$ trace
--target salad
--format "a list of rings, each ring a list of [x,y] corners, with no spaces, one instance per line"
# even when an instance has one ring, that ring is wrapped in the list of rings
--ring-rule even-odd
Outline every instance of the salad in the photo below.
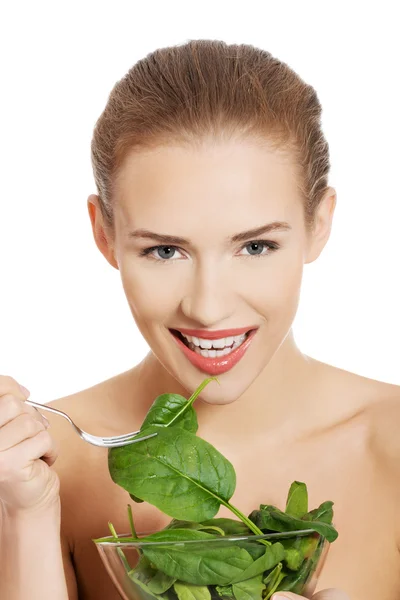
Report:
[[[144,536],[137,536],[130,504],[127,509],[131,532],[130,537],[119,537],[110,522],[109,527],[115,542],[138,543],[139,561],[133,569],[129,564],[120,546],[118,551],[128,574],[137,587],[139,597],[148,599],[155,598],[169,600],[249,600],[268,599],[277,591],[282,590],[300,593],[314,571],[325,542],[332,542],[339,536],[333,525],[333,502],[327,501],[310,511],[306,484],[296,481],[291,484],[284,512],[273,505],[262,504],[247,516],[229,502],[236,488],[236,474],[233,466],[217,449],[197,435],[198,423],[193,403],[207,384],[216,378],[212,377],[204,381],[188,400],[177,394],[164,394],[157,397],[150,408],[137,436],[158,432],[156,436],[137,443],[109,450],[108,465],[112,480],[126,490],[134,502],[148,502],[173,519],[163,530]],[[215,518],[221,505],[232,511],[233,518]],[[97,542],[113,541],[110,537],[93,540]],[[291,536],[276,534],[296,532]],[[274,534],[269,540],[264,534]],[[217,545],[212,540],[222,542]]]

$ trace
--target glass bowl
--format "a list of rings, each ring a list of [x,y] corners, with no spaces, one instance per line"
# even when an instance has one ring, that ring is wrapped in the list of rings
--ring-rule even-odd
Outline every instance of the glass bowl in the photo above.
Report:
[[[193,540],[158,542],[143,542],[117,541],[111,536],[94,541],[107,571],[123,600],[184,600],[190,598],[198,600],[239,600],[250,597],[254,600],[267,600],[277,591],[290,591],[310,598],[315,589],[330,544],[317,533],[310,530],[258,535],[235,535],[217,536],[203,540]],[[276,566],[261,572],[251,578],[251,572],[247,571],[246,578],[241,579],[241,573],[251,564],[265,554],[264,540],[273,543],[280,542],[285,548],[285,558]],[[194,574],[203,578],[202,583],[193,583]],[[138,533],[139,539],[155,532]],[[132,534],[122,534],[117,538],[127,538]],[[232,572],[237,573],[232,577],[237,582],[231,586]]]

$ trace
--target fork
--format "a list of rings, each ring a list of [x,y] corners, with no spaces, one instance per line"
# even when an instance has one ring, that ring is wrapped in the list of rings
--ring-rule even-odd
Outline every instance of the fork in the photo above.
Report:
[[[119,447],[148,439],[157,435],[157,433],[153,433],[136,439],[129,439],[141,432],[140,430],[117,436],[103,437],[91,435],[78,427],[67,414],[62,411],[49,406],[33,402],[30,400],[25,400],[26,404],[30,405],[37,409],[48,411],[63,417],[71,424],[78,435],[85,441],[96,446],[110,448]]]

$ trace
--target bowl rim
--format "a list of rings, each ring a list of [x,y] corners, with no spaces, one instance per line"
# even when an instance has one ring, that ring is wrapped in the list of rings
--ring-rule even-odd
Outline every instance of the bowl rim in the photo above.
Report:
[[[265,540],[276,540],[297,537],[304,537],[311,534],[322,539],[324,537],[313,529],[300,530],[271,533],[260,535],[239,535],[213,536],[207,539],[198,540],[160,541],[137,542],[131,541],[111,541],[116,539],[111,535],[98,538],[92,538],[92,541],[99,547],[108,547],[139,548],[143,546],[180,546],[188,544],[205,544],[225,542]],[[152,534],[157,533],[162,530],[139,532],[138,537],[142,536],[145,537]],[[118,534],[118,538],[132,538],[131,531],[127,534]]]

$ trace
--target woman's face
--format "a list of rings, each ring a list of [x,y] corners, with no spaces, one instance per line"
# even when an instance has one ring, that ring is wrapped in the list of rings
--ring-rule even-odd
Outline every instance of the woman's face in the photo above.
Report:
[[[135,321],[154,354],[167,371],[188,390],[193,391],[207,376],[216,375],[222,385],[208,385],[202,394],[203,400],[213,403],[229,403],[240,397],[264,369],[289,332],[297,310],[304,263],[313,261],[321,251],[329,232],[312,235],[305,230],[303,204],[298,187],[298,174],[290,156],[269,148],[241,141],[219,144],[214,141],[199,147],[169,146],[129,155],[119,173],[114,199],[115,233],[108,258],[120,271],[124,290]]]

